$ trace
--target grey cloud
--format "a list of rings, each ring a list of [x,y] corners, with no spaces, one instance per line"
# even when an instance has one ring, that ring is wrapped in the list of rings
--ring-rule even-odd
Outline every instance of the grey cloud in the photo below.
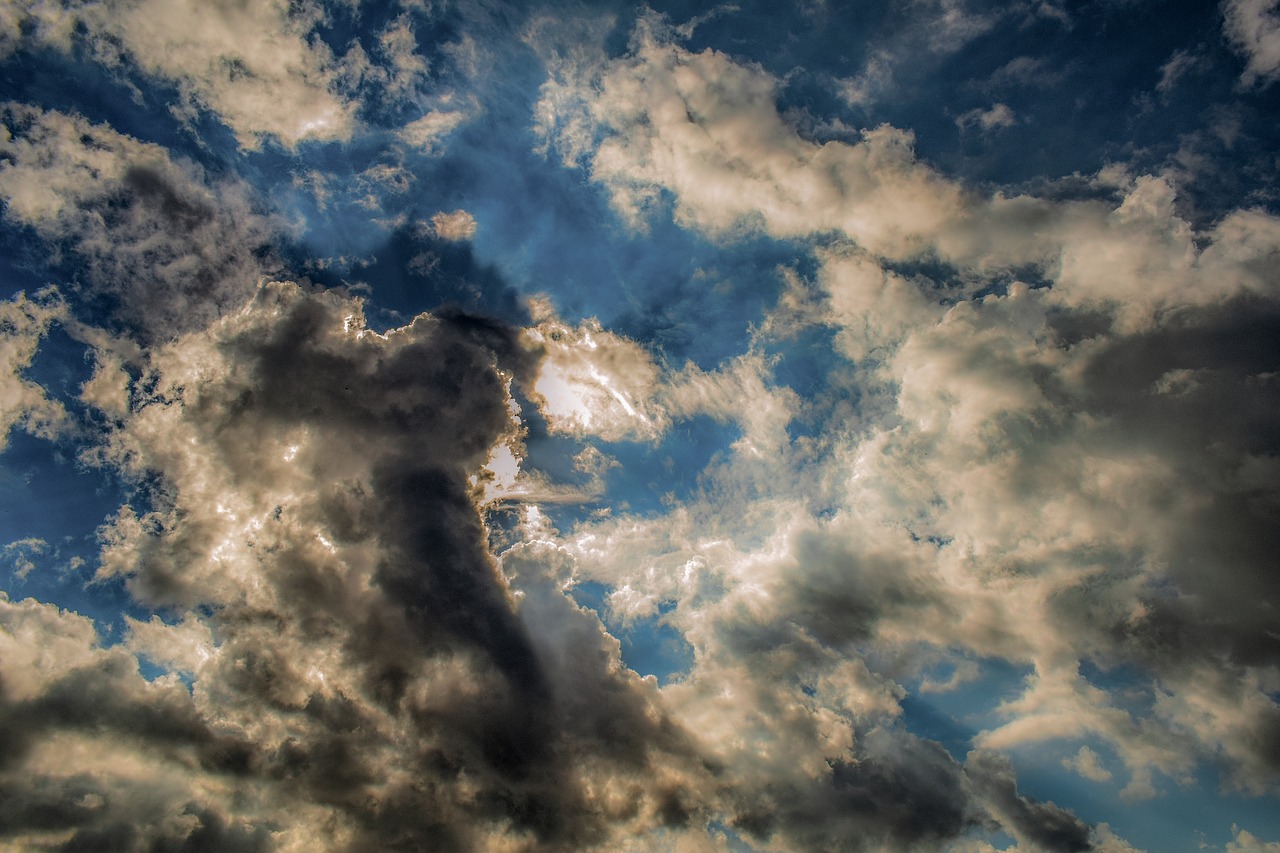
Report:
[[[501,570],[490,554],[470,477],[511,424],[505,379],[530,379],[539,361],[512,329],[483,318],[446,312],[380,335],[363,330],[357,301],[274,282],[223,320],[152,351],[133,404],[97,457],[155,483],[151,510],[140,517],[126,510],[105,532],[104,576],[121,575],[141,600],[180,608],[209,625],[210,635],[174,625],[173,642],[213,641],[193,654],[192,689],[147,687],[122,648],[109,653],[112,664],[65,674],[13,712],[16,739],[36,750],[10,758],[12,785],[55,743],[67,733],[99,740],[164,773],[195,749],[185,803],[209,838],[225,830],[228,844],[303,843],[313,829],[291,810],[305,803],[309,820],[322,816],[332,849],[466,850],[484,848],[495,835],[519,838],[529,849],[608,848],[617,834],[691,825],[707,807],[700,790],[710,773],[688,735],[661,709],[654,687],[620,665],[618,644],[552,580],[553,554],[510,554]],[[167,836],[159,818],[139,815],[122,823],[140,832],[117,839],[124,849]],[[234,817],[225,786],[262,791],[259,805]],[[111,693],[110,680],[128,676],[149,703]],[[105,838],[118,825],[102,817],[83,829],[82,839]],[[164,643],[165,626],[148,622],[144,650]],[[36,831],[34,812],[24,812],[9,834]],[[193,833],[172,843],[203,844]]]
[[[1093,849],[1089,827],[1071,813],[1050,802],[1038,802],[1018,794],[1013,768],[1006,757],[983,750],[975,750],[968,755],[965,764],[965,772],[990,809],[1015,836],[1031,845],[1033,849],[1069,853]]]
[[[1106,420],[1101,442],[1145,450],[1170,464],[1176,478],[1168,487],[1193,500],[1170,500],[1164,510],[1172,516],[1166,535],[1147,547],[1167,568],[1165,576],[1172,587],[1155,583],[1140,591],[1144,611],[1139,615],[1105,614],[1085,602],[1094,595],[1109,596],[1098,587],[1060,596],[1058,606],[1072,621],[1084,615],[1112,634],[1114,656],[1140,661],[1174,685],[1202,681],[1197,672],[1205,667],[1231,672],[1244,680],[1246,668],[1272,666],[1280,657],[1275,609],[1280,603],[1280,591],[1274,571],[1274,555],[1280,546],[1280,498],[1273,471],[1280,448],[1280,388],[1270,376],[1279,356],[1273,331],[1280,317],[1275,301],[1243,297],[1215,307],[1181,312],[1154,330],[1117,340],[1099,348],[1089,362],[1082,408]],[[1274,705],[1258,709],[1246,727],[1255,739],[1246,762],[1254,778],[1274,777],[1279,771]]]
[[[78,117],[9,103],[2,113],[7,136],[0,144],[0,195],[7,201],[6,215],[11,221],[33,227],[56,251],[71,251],[82,261],[83,272],[76,272],[79,311],[94,305],[112,310],[123,324],[146,344],[163,340],[177,333],[198,329],[239,305],[251,292],[258,278],[273,267],[271,244],[283,230],[280,222],[272,218],[245,185],[234,179],[212,180],[193,164],[172,162],[166,151]]]
[[[777,841],[788,849],[823,850],[933,850],[986,820],[984,812],[973,801],[964,771],[938,744],[922,740],[902,731],[876,728],[866,733],[850,760],[833,763],[829,777],[804,785],[771,789],[736,814],[734,825],[752,837]]]

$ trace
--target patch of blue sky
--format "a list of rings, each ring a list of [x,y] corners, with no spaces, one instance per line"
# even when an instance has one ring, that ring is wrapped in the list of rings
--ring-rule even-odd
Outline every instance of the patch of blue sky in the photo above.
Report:
[[[83,405],[79,399],[82,385],[92,377],[94,364],[88,348],[82,343],[71,338],[59,324],[53,323],[45,335],[30,364],[22,373],[24,377],[42,386],[47,396],[60,402],[77,413],[83,413]]]
[[[962,762],[969,751],[973,749],[973,738],[980,730],[962,721],[946,707],[945,700],[937,700],[933,697],[909,693],[900,700],[902,711],[902,723],[911,733],[919,737],[939,743],[958,761]]]
[[[689,359],[706,370],[743,351],[749,326],[760,321],[783,287],[777,267],[795,265],[809,254],[798,244],[756,236],[735,242],[730,251],[676,225],[668,207],[655,210],[647,223],[647,234],[634,233],[614,214],[601,188],[583,182],[583,174],[543,161],[536,154],[511,151],[507,159],[527,157],[512,179],[526,185],[518,189],[480,176],[470,198],[460,205],[477,217],[475,252],[482,262],[492,263],[510,283],[526,294],[548,293],[557,312],[570,323],[594,316],[609,329],[639,341],[678,365]]]
[[[633,442],[599,443],[599,448],[620,463],[605,473],[605,492],[611,497],[611,505],[621,511],[643,515],[664,513],[674,504],[685,504],[704,484],[704,472],[741,434],[736,426],[721,423],[707,416],[700,415],[673,423],[655,445]]]
[[[707,370],[746,350],[748,329],[762,321],[766,311],[773,307],[785,283],[778,268],[795,266],[809,255],[800,244],[763,237],[751,237],[734,243],[729,251],[678,228],[666,214],[657,219],[645,241],[632,239],[620,246],[612,261],[617,273],[615,279],[626,302],[601,317],[606,325],[659,351],[677,366],[687,360]]]
[[[47,249],[30,228],[0,221],[0,298],[10,299],[20,291],[32,295],[57,281],[49,275],[46,265]]]
[[[711,821],[708,826],[713,834],[720,834],[724,839],[725,845],[731,853],[758,853],[759,849],[753,845],[732,827],[720,821]]]
[[[99,469],[85,467],[74,460],[74,449],[14,430],[9,437],[9,445],[0,456],[0,548],[20,540],[35,539],[46,543],[40,552],[27,555],[32,567],[25,570],[12,558],[17,555],[5,553],[6,563],[0,566],[0,587],[14,600],[31,597],[92,617],[105,637],[118,636],[124,614],[145,619],[147,611],[129,596],[120,580],[91,584],[98,562],[98,529],[127,498],[127,490],[114,478]]]
[[[615,590],[604,584],[592,580],[575,585],[570,591],[570,595],[579,605],[595,612],[612,636],[618,639],[623,663],[642,676],[654,676],[660,684],[666,684],[688,673],[693,665],[693,650],[680,632],[669,624],[664,617],[675,609],[673,601],[659,604],[656,615],[624,622],[615,616],[608,604],[608,596]]]
[[[782,340],[768,343],[764,348],[766,355],[776,357],[772,370],[772,381],[775,386],[791,388],[803,397],[808,398],[822,393],[833,371],[846,363],[835,344],[836,328],[823,325],[815,325],[800,329],[794,335]]]
[[[947,683],[955,673],[958,662],[941,663],[927,668],[918,676],[903,683],[908,693],[901,702],[903,723],[909,731],[918,736],[938,741],[960,762],[973,747],[972,738],[981,731],[993,728],[1003,721],[995,715],[999,705],[1016,697],[1025,686],[1025,680],[1032,670],[1030,666],[1018,664],[998,658],[985,658],[974,661],[979,669],[975,677],[958,681],[948,689],[921,689],[926,684],[938,685]]]
[[[716,49],[732,55],[749,56],[778,77],[806,66],[847,69],[850,74],[856,71],[875,42],[875,37],[884,31],[895,13],[895,4],[883,0],[827,7],[816,4],[779,4],[756,0],[721,5],[716,13],[708,15],[708,4],[687,0],[660,0],[649,5],[656,11],[666,15],[677,27],[704,15],[687,42],[691,50]],[[778,33],[788,33],[788,38],[779,38]]]
[[[33,436],[15,428],[9,432],[7,448],[0,455],[0,548],[17,541],[32,539],[45,543],[37,551],[26,550],[27,567],[13,560],[23,549],[14,552],[6,565],[0,565],[0,585],[13,600],[32,597],[93,617],[105,639],[119,636],[123,613],[142,619],[149,612],[130,597],[121,581],[92,582],[99,555],[98,529],[127,501],[144,513],[148,507],[145,489],[125,482],[111,471],[86,465],[79,460],[81,429],[100,417],[79,399],[81,387],[92,376],[93,364],[86,347],[55,324],[49,331],[22,377],[41,385],[49,398],[63,404],[73,423],[67,434],[52,440]]]
[[[697,495],[704,484],[704,472],[740,435],[740,429],[700,414],[672,424],[659,442],[589,442],[618,463],[602,474],[607,504],[593,499],[542,505],[542,510],[558,529],[566,530],[597,515],[600,510],[646,516],[666,513],[673,503],[682,503]],[[574,459],[588,443],[572,437],[548,433],[544,420],[532,405],[522,403],[528,433],[525,439],[526,458],[522,468],[544,476],[552,483],[582,488],[589,486],[591,476],[575,468]]]
[[[1151,713],[1155,703],[1157,686],[1153,675],[1132,664],[1121,664],[1101,666],[1095,662],[1087,659],[1080,662],[1079,674],[1092,685],[1106,691],[1113,703],[1136,717],[1143,717]]]
[[[1267,839],[1280,837],[1280,813],[1275,810],[1273,798],[1252,796],[1230,789],[1213,766],[1202,763],[1187,787],[1156,772],[1153,779],[1156,796],[1144,800],[1121,796],[1129,774],[1108,746],[1093,739],[1054,740],[1007,749],[1017,773],[1019,793],[1039,800],[1067,804],[1083,819],[1092,823],[1105,822],[1120,836],[1140,848],[1151,851],[1206,849],[1222,849],[1234,836],[1233,823]],[[1099,755],[1102,766],[1113,776],[1110,780],[1096,782],[1064,770],[1063,761],[1074,758],[1081,746],[1087,746]]]

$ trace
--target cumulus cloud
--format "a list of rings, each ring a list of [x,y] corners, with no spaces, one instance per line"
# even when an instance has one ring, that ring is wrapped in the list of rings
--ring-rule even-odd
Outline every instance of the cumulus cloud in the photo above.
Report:
[[[787,437],[779,444],[789,475],[742,487],[747,454],[736,455],[706,484],[706,498],[659,522],[615,517],[575,532],[579,571],[643,601],[674,601],[667,618],[693,646],[695,665],[684,682],[664,689],[683,714],[700,714],[697,687],[756,691],[746,708],[800,701],[815,735],[787,751],[817,757],[834,742],[859,745],[858,713],[895,717],[898,694],[869,668],[846,711],[812,686],[783,688],[778,681],[833,650],[894,649],[901,662],[993,656],[1031,667],[1023,692],[997,709],[1004,721],[979,734],[975,744],[991,750],[1054,739],[1100,738],[1126,769],[1125,796],[1154,797],[1159,778],[1188,783],[1199,760],[1219,761],[1234,786],[1274,791],[1274,635],[1269,614],[1278,595],[1261,555],[1271,552],[1277,496],[1264,474],[1278,453],[1266,436],[1279,420],[1268,346],[1280,285],[1270,268],[1279,246],[1276,218],[1257,210],[1235,210],[1199,234],[1176,213],[1174,184],[1159,175],[1124,182],[1119,203],[979,195],[918,162],[903,131],[881,126],[856,143],[808,143],[789,127],[775,109],[776,80],[714,51],[691,53],[643,22],[626,56],[582,65],[578,101],[555,89],[563,146],[608,193],[621,218],[639,228],[670,205],[676,221],[722,241],[758,231],[781,237],[839,234],[816,251],[816,281],[787,288],[786,324],[828,326],[858,379],[866,421],[831,422],[814,467]],[[983,807],[1027,845],[1086,850],[1088,829],[1067,812],[1018,800],[1006,772],[983,758]],[[1138,667],[1152,677],[1147,711],[1135,710],[1081,674],[1082,664]],[[728,726],[764,743],[790,736],[746,717]],[[788,661],[782,670],[737,666],[755,650]],[[1077,754],[1073,767],[1097,779],[1106,774],[1092,750]],[[854,734],[844,741],[816,723],[826,707]],[[944,262],[949,276],[909,272],[912,259]],[[1032,264],[1043,284],[1010,281],[1013,264]],[[827,508],[822,524],[806,521],[813,505]]]
[[[179,622],[129,620],[125,646],[102,648],[89,621],[33,601],[5,603],[7,742],[29,745],[6,759],[7,834],[37,843],[144,845],[214,838],[251,848],[312,846],[321,832],[326,846],[464,849],[505,837],[548,848],[605,846],[615,830],[643,831],[688,823],[706,778],[686,735],[661,709],[653,686],[620,665],[616,641],[562,593],[557,551],[526,545],[506,553],[500,566],[489,555],[469,476],[512,424],[504,376],[531,381],[537,361],[513,330],[466,315],[425,316],[382,334],[367,330],[354,300],[272,282],[234,313],[151,351],[130,407],[93,459],[158,482],[145,512],[126,507],[104,530],[100,580],[121,576],[137,599],[186,613]],[[186,678],[141,679],[133,653]],[[56,843],[42,812],[45,801],[65,804]],[[100,764],[81,762],[86,749],[102,756]],[[84,695],[114,698],[79,706]],[[251,803],[230,793],[252,789]]]
[[[1158,313],[1184,305],[1220,301],[1231,294],[1268,289],[1251,263],[1276,251],[1276,218],[1252,209],[1232,213],[1199,240],[1174,210],[1175,188],[1161,175],[1138,178],[1118,208],[1102,202],[1053,202],[1028,196],[980,196],[917,160],[910,132],[884,125],[864,131],[858,143],[807,141],[776,110],[777,81],[766,73],[710,50],[693,54],[672,41],[660,27],[642,21],[627,56],[574,66],[577,77],[544,93],[542,108],[562,117],[541,126],[606,189],[617,212],[638,229],[672,197],[676,221],[723,241],[759,231],[783,238],[841,233],[876,258],[898,261],[933,256],[980,276],[1012,267],[1032,265],[1057,282],[1051,296],[1068,307],[1120,311],[1124,324],[1146,324]],[[993,127],[1012,117],[997,110]]]
[[[531,392],[553,430],[599,437],[607,441],[656,438],[665,428],[668,416],[655,399],[658,390],[659,370],[650,355],[635,342],[604,330],[597,321],[588,320],[575,329],[550,316],[526,332],[530,341],[546,352]]]
[[[648,15],[623,53],[576,47],[609,34],[609,22],[591,21],[560,42],[525,33],[552,65],[534,119],[545,143],[596,183],[622,221],[638,230],[664,216],[727,248],[743,237],[783,237],[797,256],[775,305],[715,365],[682,364],[592,318],[564,319],[534,298],[526,328],[446,308],[376,327],[355,292],[272,278],[277,223],[242,184],[71,114],[7,106],[0,181],[8,219],[76,262],[61,290],[4,302],[3,425],[54,436],[65,415],[24,373],[51,324],[61,323],[93,353],[94,373],[78,390],[97,431],[80,439],[80,462],[125,478],[130,496],[100,527],[95,585],[126,591],[145,612],[124,617],[114,643],[89,619],[39,600],[0,602],[0,838],[27,849],[726,850],[742,839],[764,850],[984,850],[998,830],[1028,850],[1134,850],[1107,827],[1020,789],[1011,752],[1049,742],[1053,764],[1142,801],[1214,764],[1228,788],[1268,794],[1280,776],[1276,572],[1280,403],[1274,330],[1280,323],[1280,221],[1262,209],[1233,210],[1199,229],[1180,216],[1174,178],[1110,170],[1095,179],[1112,194],[1078,202],[976,191],[915,157],[910,132],[885,125],[821,146],[797,132],[775,106],[780,80],[724,53],[684,49],[679,31]],[[683,423],[703,417],[727,433],[686,494],[645,512],[555,513],[537,505],[600,496],[626,441],[658,453]],[[335,98],[328,52],[309,37],[320,12],[298,4],[228,13],[228,33],[256,14],[282,39],[282,74],[300,73],[313,108]],[[946,746],[915,729],[916,692],[938,700],[980,678],[992,659],[1019,674]],[[251,82],[214,87],[189,68],[212,49],[152,68],[232,121],[247,145],[267,133],[289,142],[285,118],[254,118]],[[391,20],[377,36],[387,92],[412,101],[426,74],[410,16]],[[656,623],[689,651],[663,683],[626,666],[620,636]],[[928,5],[939,52],[988,30],[993,18],[950,2]],[[544,428],[586,487],[524,470],[530,430]],[[22,31],[52,41],[105,37],[30,3]],[[405,126],[398,141],[429,149],[463,119],[446,107]],[[469,241],[477,220],[460,208],[421,222],[437,239]],[[136,55],[174,40],[164,21],[117,40]],[[804,395],[783,380],[785,359],[809,347],[814,362]],[[404,190],[408,168],[372,167],[359,179]],[[1041,69],[1028,61],[996,73],[1026,85]],[[4,549],[17,562],[46,547],[30,539]],[[1231,850],[1273,847],[1238,829]],[[272,82],[245,59],[246,79]]]
[[[1092,781],[1099,782],[1109,781],[1113,778],[1111,773],[1103,764],[1098,754],[1087,746],[1082,746],[1075,755],[1062,761],[1063,766]]]
[[[1267,842],[1248,831],[1237,826],[1233,826],[1234,839],[1225,846],[1228,853],[1273,853],[1280,850],[1280,842]]]

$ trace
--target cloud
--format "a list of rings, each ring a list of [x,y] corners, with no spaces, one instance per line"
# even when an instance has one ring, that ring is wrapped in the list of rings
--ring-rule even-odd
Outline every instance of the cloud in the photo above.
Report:
[[[0,837],[29,849],[730,849],[732,834],[763,850],[984,850],[1003,831],[1022,849],[1132,851],[1106,825],[1022,792],[1007,751],[1048,742],[1052,762],[1136,801],[1197,780],[1208,763],[1229,789],[1268,794],[1280,779],[1275,626],[1280,403],[1274,330],[1280,322],[1280,223],[1263,209],[1235,209],[1199,227],[1182,216],[1176,176],[1114,168],[1080,179],[1098,191],[1084,201],[995,193],[948,177],[914,154],[911,133],[884,124],[845,142],[812,143],[778,112],[779,79],[728,54],[682,48],[678,30],[646,14],[627,49],[603,51],[613,21],[529,25],[525,42],[549,62],[534,128],[636,231],[684,226],[726,253],[748,241],[782,247],[778,299],[716,364],[685,363],[594,318],[562,318],[533,298],[526,328],[445,308],[379,327],[359,290],[283,280],[273,247],[286,230],[248,186],[74,114],[7,106],[0,181],[8,221],[33,233],[67,277],[60,291],[5,302],[4,424],[53,436],[64,415],[24,373],[55,322],[91,351],[95,372],[79,389],[91,433],[75,435],[78,461],[124,479],[129,497],[101,526],[94,591],[124,589],[143,612],[113,633],[53,604],[0,598]],[[465,118],[442,98],[428,104],[413,15],[391,19],[363,60],[353,50],[341,71],[314,37],[320,11],[302,4],[287,20],[282,62],[301,44],[319,64],[311,95],[375,85],[417,119],[383,144],[431,149]],[[620,499],[598,510],[544,506],[602,497],[631,452],[678,460],[688,425],[709,419],[718,441],[700,469],[677,472],[691,486],[631,513]],[[661,683],[626,666],[623,640],[658,627],[688,651]],[[932,3],[923,35],[944,52],[991,29],[997,14]],[[397,215],[437,240],[469,241],[477,218],[443,198]],[[233,118],[247,146],[272,131],[224,91],[191,76],[182,91]],[[981,706],[938,742],[922,734],[920,693],[939,708],[968,690]],[[412,164],[371,159],[352,169],[361,191],[407,193]],[[104,38],[98,30],[64,31],[53,14],[22,24],[46,40]],[[535,438],[582,486],[527,469]],[[1044,69],[1030,60],[996,72],[1001,85],[1033,85]],[[130,36],[126,53],[169,43],[163,28]],[[7,548],[19,562],[41,546],[20,540]],[[1266,848],[1239,829],[1232,846]],[[177,63],[154,72],[186,81]]]
[[[1270,853],[1280,850],[1280,842],[1267,842],[1257,837],[1248,831],[1237,826],[1233,825],[1232,829],[1234,834],[1233,840],[1228,842],[1225,849],[1230,853]]]
[[[928,662],[994,657],[1031,667],[1021,693],[1002,705],[975,745],[992,750],[1048,740],[1098,737],[1126,768],[1125,797],[1154,796],[1157,776],[1188,784],[1200,760],[1219,762],[1232,784],[1251,791],[1274,790],[1274,697],[1266,691],[1275,650],[1267,615],[1278,594],[1263,568],[1278,503],[1266,474],[1279,450],[1269,438],[1277,422],[1270,341],[1280,284],[1269,269],[1280,243],[1275,218],[1259,210],[1234,210],[1200,233],[1178,215],[1173,181],[1154,174],[1124,182],[1117,202],[985,196],[943,177],[915,158],[906,132],[881,126],[856,143],[809,143],[792,130],[774,108],[777,80],[715,51],[688,52],[643,22],[627,55],[583,64],[575,101],[562,86],[543,106],[566,115],[542,127],[567,129],[562,146],[605,190],[623,221],[635,227],[665,215],[727,245],[750,233],[821,240],[813,282],[794,281],[785,293],[787,334],[807,324],[831,329],[847,362],[831,369],[829,394],[859,389],[858,416],[831,402],[821,442],[780,441],[767,477],[752,480],[749,454],[738,453],[706,472],[702,495],[665,519],[614,518],[580,526],[573,534],[580,573],[640,600],[674,602],[665,619],[693,646],[695,663],[684,681],[663,691],[697,730],[713,715],[701,704],[731,683],[747,709],[801,704],[809,742],[738,711],[713,739],[793,743],[783,752],[817,758],[835,742],[859,747],[858,708],[881,720],[897,714],[893,681],[883,685],[861,650],[876,648],[910,672]],[[1074,816],[1017,800],[1012,784],[990,782],[984,793],[1001,824],[1032,844],[1084,850],[1090,833]],[[853,705],[842,706],[797,684],[779,684],[835,648],[868,667]],[[1145,711],[1080,674],[1083,663],[1136,668],[1150,677]],[[855,734],[844,742],[815,721],[832,712]],[[1025,263],[1035,271],[1036,286],[1019,281],[1009,268]],[[804,521],[820,506],[822,523]]]
[[[1041,803],[1021,796],[1017,793],[1013,770],[1007,758],[988,752],[976,751],[969,754],[965,764],[965,771],[995,814],[999,815],[1004,826],[1010,829],[1020,844],[1025,843],[1032,849],[1051,851],[1083,851],[1092,849],[1088,826],[1069,812],[1051,803]]]
[[[582,435],[594,435],[607,441],[656,438],[665,428],[668,417],[655,398],[658,390],[659,370],[648,353],[634,342],[604,330],[596,320],[589,320],[574,328],[550,317],[525,332],[530,341],[546,352],[538,376],[531,389],[532,395],[552,430]]]
[[[5,216],[11,222],[31,227],[51,246],[77,254],[89,301],[109,310],[144,343],[204,325],[245,298],[259,277],[272,267],[271,246],[283,224],[265,212],[246,185],[232,178],[214,182],[192,163],[173,161],[162,147],[137,140],[77,116],[10,103],[2,110],[6,136],[0,143],[0,196],[6,200]]]
[[[1199,67],[1203,61],[1201,57],[1185,50],[1176,50],[1165,64],[1161,66],[1161,77],[1155,89],[1166,96],[1171,92],[1181,79]]]
[[[82,38],[95,57],[113,66],[129,61],[145,72],[176,83],[187,108],[206,108],[216,113],[235,133],[241,145],[256,149],[266,135],[291,148],[304,139],[337,140],[350,138],[354,124],[354,106],[337,92],[335,58],[313,32],[325,16],[320,4],[272,2],[244,6],[236,3],[158,2],[135,0],[121,4],[87,3],[70,8],[45,2],[30,3],[19,25],[33,26],[37,39],[68,51]]]
[[[431,217],[431,226],[437,236],[443,239],[455,241],[462,241],[471,239],[475,235],[477,224],[475,218],[467,211],[459,209],[451,212],[438,212]]]
[[[1154,314],[1184,305],[1219,301],[1234,293],[1268,289],[1246,258],[1260,259],[1274,253],[1277,228],[1274,218],[1260,211],[1238,210],[1198,238],[1175,211],[1176,188],[1162,176],[1142,176],[1118,207],[1095,201],[1056,202],[1025,196],[982,196],[941,175],[915,158],[911,133],[885,125],[864,131],[859,143],[810,143],[786,123],[776,108],[777,81],[765,72],[709,50],[694,54],[670,42],[657,25],[641,22],[629,53],[616,60],[575,65],[579,78],[545,94],[541,108],[559,115],[539,123],[568,158],[584,163],[625,222],[638,229],[670,199],[676,222],[726,242],[760,231],[782,239],[840,233],[874,257],[895,262],[933,256],[976,278],[1014,267],[1033,267],[1056,283],[1051,295],[1066,307],[1119,311],[1126,325],[1149,323]],[[1011,117],[997,110],[991,118],[998,125]]]
[[[1246,60],[1246,66],[1240,81],[1245,86],[1268,85],[1280,75],[1280,18],[1277,14],[1276,4],[1270,0],[1228,0],[1223,5],[1224,33]]]
[[[1061,761],[1064,768],[1071,770],[1092,781],[1099,782],[1109,781],[1113,778],[1111,773],[1102,763],[1100,758],[1096,752],[1087,746],[1082,746],[1075,756]]]
[[[837,93],[843,101],[851,107],[869,108],[881,97],[890,84],[892,77],[892,57],[882,52],[868,59],[863,71],[855,77],[838,80]]]
[[[22,376],[22,371],[30,366],[42,338],[53,323],[65,318],[65,304],[55,289],[41,291],[33,300],[21,291],[11,299],[0,303],[0,451],[7,445],[10,430],[16,425],[39,437],[52,438],[69,426],[67,411],[59,401],[49,399],[42,386]]]
[[[956,118],[956,124],[963,130],[971,127],[975,127],[984,132],[1010,127],[1018,123],[1018,119],[1012,110],[1006,105],[1002,103],[997,103],[988,109],[975,108],[962,114]]]
[[[24,580],[37,567],[31,558],[47,553],[48,544],[45,540],[34,537],[28,537],[23,539],[10,542],[1,549],[5,556],[10,558],[14,567],[14,576],[20,580]]]
[[[30,601],[6,605],[6,642],[4,690],[12,741],[29,745],[6,769],[9,836],[41,841],[43,802],[80,810],[59,819],[66,844],[140,844],[214,837],[222,846],[311,845],[321,830],[330,845],[459,849],[506,837],[549,848],[606,845],[610,837],[688,824],[709,781],[688,736],[662,711],[654,686],[620,665],[617,641],[563,593],[559,551],[523,544],[492,560],[469,478],[512,424],[506,386],[511,377],[531,384],[539,359],[512,329],[462,314],[427,316],[381,334],[365,329],[359,302],[332,294],[310,294],[292,283],[268,283],[235,313],[149,351],[130,407],[93,458],[156,484],[145,513],[126,506],[104,530],[100,581],[121,576],[138,600],[182,612],[179,622],[129,620],[125,645],[102,649],[88,620]],[[185,678],[141,679],[134,653]],[[230,780],[256,795],[243,803],[230,795]],[[81,762],[84,750],[97,750],[103,763]]]
[[[397,132],[397,136],[408,145],[428,153],[434,152],[441,141],[446,137],[467,118],[465,113],[458,111],[431,111],[409,123]]]

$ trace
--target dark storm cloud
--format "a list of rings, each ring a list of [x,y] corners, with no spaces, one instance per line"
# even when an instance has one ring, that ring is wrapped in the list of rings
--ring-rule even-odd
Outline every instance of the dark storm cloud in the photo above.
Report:
[[[776,835],[786,846],[808,850],[913,850],[936,849],[984,819],[982,811],[969,794],[963,770],[938,744],[920,739],[902,731],[876,729],[866,733],[851,760],[833,763],[830,779],[774,792],[760,801],[777,805],[764,805],[739,813],[734,824],[749,834],[763,839]]]
[[[1150,617],[1132,629],[1136,652],[1154,664],[1171,664],[1180,658],[1223,655],[1241,665],[1266,665],[1280,659],[1275,608],[1280,605],[1280,582],[1274,570],[1274,556],[1280,546],[1280,495],[1273,474],[1275,456],[1280,453],[1280,384],[1274,380],[1280,357],[1275,330],[1280,324],[1280,302],[1260,297],[1241,297],[1211,307],[1183,309],[1152,330],[1117,338],[1098,348],[1087,364],[1081,409],[1107,419],[1102,441],[1118,446],[1141,447],[1163,458],[1188,488],[1194,484],[1197,496],[1163,545],[1171,576],[1184,598],[1163,598],[1153,589]]]
[[[979,795],[985,800],[992,812],[1021,841],[1027,842],[1033,849],[1059,853],[1075,853],[1092,849],[1089,827],[1072,814],[1052,803],[1039,802],[1018,795],[1014,770],[1008,759],[1002,755],[980,750],[970,753],[966,760],[965,771]]]
[[[362,331],[358,304],[332,294],[309,294],[293,284],[272,283],[228,319],[159,350],[141,384],[134,408],[103,449],[104,459],[123,458],[156,483],[151,510],[140,518],[127,512],[104,535],[112,567],[141,599],[181,607],[212,606],[208,638],[194,653],[192,694],[179,690],[138,709],[123,708],[100,688],[65,677],[22,706],[20,742],[38,745],[70,733],[107,740],[146,765],[170,766],[170,753],[197,749],[196,780],[269,791],[259,808],[238,811],[254,844],[267,830],[303,833],[287,804],[305,802],[341,827],[335,849],[463,850],[484,847],[486,835],[507,833],[533,849],[579,849],[608,844],[616,826],[684,825],[701,808],[694,781],[705,775],[688,737],[657,708],[652,687],[618,664],[618,647],[593,614],[573,606],[542,565],[554,555],[530,553],[511,560],[514,590],[488,551],[471,477],[499,437],[512,429],[505,382],[530,375],[539,359],[502,323],[457,313],[423,317],[384,336]],[[162,659],[181,643],[185,624],[135,626],[145,654]],[[153,819],[139,815],[122,849],[139,849],[158,829]],[[225,814],[230,807],[218,794],[192,793],[192,807]],[[19,754],[12,759],[7,784],[20,787],[23,773],[40,782]],[[9,833],[35,832],[36,811],[27,810]],[[601,784],[622,791],[602,801]],[[238,563],[215,556],[237,548]],[[121,651],[115,666],[132,665]]]
[[[193,707],[186,689],[176,682],[148,683],[138,673],[136,659],[121,648],[106,650],[76,644],[87,626],[78,618],[30,601],[16,604],[0,600],[0,630],[29,638],[34,627],[44,648],[27,652],[48,655],[44,669],[8,669],[0,683],[0,835],[20,839],[25,849],[76,850],[267,850],[268,830],[242,825],[216,807],[183,801],[184,785],[169,790],[158,780],[109,769],[127,755],[162,758],[163,763],[222,772],[228,756],[247,755],[252,747],[226,732],[219,732]],[[97,768],[70,766],[48,774],[37,768],[83,737],[110,748],[96,760]],[[69,659],[57,660],[58,652],[72,652]],[[41,685],[30,684],[33,674]]]

